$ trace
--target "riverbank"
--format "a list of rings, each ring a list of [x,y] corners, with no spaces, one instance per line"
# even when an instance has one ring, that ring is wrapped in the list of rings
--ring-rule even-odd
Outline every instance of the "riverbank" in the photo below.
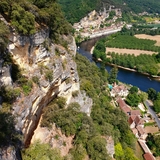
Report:
[[[115,66],[124,70],[131,71],[132,72],[136,72],[141,74],[147,76],[147,79],[148,77],[151,81],[153,79],[157,81],[160,81],[160,76],[152,75],[151,75],[147,73],[138,72],[137,70],[125,67],[110,63],[107,63],[107,65],[111,66]],[[93,54],[94,48],[96,46],[93,46],[90,51],[91,54]],[[100,62],[101,64],[102,60],[101,59],[97,59],[99,60],[96,60],[96,62]]]
[[[147,73],[138,72],[137,70],[125,67],[121,66],[115,64],[107,63],[107,65],[114,66],[118,67],[116,68],[121,68],[121,69],[129,71],[134,72],[147,76],[147,79],[148,77],[151,81],[153,79],[157,81],[160,81],[160,76],[157,76],[151,75]],[[100,60],[98,61],[96,62],[103,62]]]
[[[153,77],[153,78],[147,75],[142,75],[144,74],[139,73],[136,71],[133,72],[128,69],[124,68],[119,68],[117,79],[121,82],[128,84],[130,84],[134,86],[137,86],[141,90],[145,92],[150,88],[152,88],[156,90],[158,92],[160,92],[160,81],[159,77]],[[98,40],[102,39],[103,38],[107,36],[101,36],[103,37],[99,37],[91,39],[87,41],[82,42],[80,45],[79,49],[76,51],[78,52],[82,55],[86,57],[90,62],[93,62],[93,60],[92,56],[91,51],[93,52],[93,48]],[[109,73],[112,68],[112,66],[108,65],[105,66],[106,70],[108,70]],[[100,67],[100,63],[96,63],[97,66]]]

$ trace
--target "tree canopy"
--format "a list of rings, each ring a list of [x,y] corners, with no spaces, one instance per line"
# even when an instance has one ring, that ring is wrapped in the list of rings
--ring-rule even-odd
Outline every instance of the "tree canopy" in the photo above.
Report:
[[[4,15],[11,23],[12,26],[15,27],[16,31],[24,35],[31,35],[35,33],[39,28],[48,26],[50,29],[50,37],[55,40],[56,39],[57,40],[59,36],[60,35],[65,34],[69,34],[71,31],[71,27],[67,21],[65,19],[60,7],[57,2],[53,0],[54,1],[48,0],[50,1],[42,0],[39,1],[35,0],[25,0],[21,1],[17,0],[13,0],[12,3],[10,0],[4,1],[6,0],[2,0],[0,3],[0,9],[1,7],[0,13]]]

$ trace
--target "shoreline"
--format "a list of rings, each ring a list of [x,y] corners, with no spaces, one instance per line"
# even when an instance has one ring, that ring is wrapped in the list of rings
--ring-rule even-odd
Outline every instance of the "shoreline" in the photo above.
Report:
[[[148,77],[151,81],[152,79],[158,81],[160,81],[160,76],[155,75],[151,75],[147,73],[138,72],[137,70],[125,67],[110,63],[107,63],[107,65],[113,66],[117,66],[117,67],[122,69],[125,70],[138,73],[143,75],[148,76]],[[89,52],[92,54],[93,54],[93,51],[95,46],[93,46]],[[97,62],[102,62],[102,60],[100,59],[98,60],[95,61]]]
[[[117,66],[117,67],[122,69],[125,70],[138,73],[144,75],[145,76],[149,76],[147,78],[151,79],[150,80],[154,79],[155,80],[160,81],[160,76],[157,76],[151,75],[147,73],[138,72],[137,70],[125,67],[114,64],[107,63],[107,65],[113,66]]]
[[[138,72],[137,70],[125,67],[114,64],[110,63],[106,63],[106,65],[112,66],[116,66],[117,68],[121,68],[121,69],[133,72],[141,74],[145,76],[150,79],[150,80],[154,79],[152,80],[160,81],[160,76],[151,75],[147,73]],[[102,60],[96,60],[96,62],[102,62]],[[147,77],[147,76],[148,76],[149,77]]]
[[[160,76],[155,75],[151,75],[147,73],[138,72],[138,71],[134,69],[128,68],[114,64],[107,63],[107,65],[113,66],[117,66],[117,67],[122,69],[125,70],[138,73],[143,75],[150,79],[150,80],[154,79],[152,80],[160,81]],[[92,56],[93,52],[95,46],[92,46],[90,50],[89,51]],[[102,62],[100,58],[99,60],[95,61],[98,62]],[[96,37],[100,37],[102,36],[98,36]],[[105,33],[104,35],[106,35]],[[90,39],[92,39],[91,37]]]

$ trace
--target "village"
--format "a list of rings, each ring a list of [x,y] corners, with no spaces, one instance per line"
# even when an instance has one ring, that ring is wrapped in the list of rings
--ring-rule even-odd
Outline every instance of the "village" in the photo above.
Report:
[[[155,158],[152,153],[148,147],[146,143],[146,139],[149,133],[154,133],[159,131],[159,129],[157,125],[155,125],[148,130],[146,126],[147,122],[148,124],[152,122],[153,124],[157,124],[154,121],[154,120],[151,115],[151,114],[144,104],[140,103],[136,108],[132,106],[127,105],[125,101],[126,98],[129,93],[130,86],[129,88],[127,85],[121,84],[117,85],[115,82],[113,85],[108,85],[110,92],[111,97],[113,98],[115,107],[119,107],[126,115],[128,118],[128,123],[130,127],[130,128],[135,136],[144,153],[143,156],[145,160],[155,160]],[[155,129],[152,129],[153,128]],[[113,154],[113,151],[112,152]]]
[[[94,37],[100,36],[105,34],[114,33],[121,30],[125,23],[118,20],[121,18],[122,18],[122,14],[121,9],[117,8],[114,7],[116,6],[110,6],[108,10],[107,11],[105,7],[103,10],[104,11],[96,12],[95,10],[89,13],[88,16],[84,17],[80,22],[74,24],[73,26],[75,30],[75,36],[80,38],[82,40],[92,38],[96,38]]]

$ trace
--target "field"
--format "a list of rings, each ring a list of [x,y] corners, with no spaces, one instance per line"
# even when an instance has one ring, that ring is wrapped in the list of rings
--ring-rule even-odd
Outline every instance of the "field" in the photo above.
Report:
[[[106,53],[111,52],[119,53],[123,54],[127,53],[125,54],[135,54],[133,55],[137,56],[141,54],[149,54],[151,55],[156,52],[150,51],[139,50],[133,49],[127,49],[113,48],[107,47],[106,49]]]
[[[135,36],[135,37],[141,39],[145,39],[156,40],[158,42],[154,45],[159,46],[160,46],[160,35],[153,36],[144,34],[138,34],[136,35]]]
[[[111,52],[119,53],[123,54],[127,53],[125,54],[135,54],[133,55],[137,56],[141,54],[148,54],[153,55],[151,54],[156,53],[158,52],[148,51],[136,49],[125,49],[117,48],[107,47],[106,49],[106,53]],[[154,45],[159,46],[160,46],[160,35],[153,36],[144,34],[138,34],[134,36],[137,38],[141,39],[145,39],[154,40],[156,41],[156,44]]]

